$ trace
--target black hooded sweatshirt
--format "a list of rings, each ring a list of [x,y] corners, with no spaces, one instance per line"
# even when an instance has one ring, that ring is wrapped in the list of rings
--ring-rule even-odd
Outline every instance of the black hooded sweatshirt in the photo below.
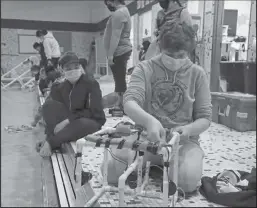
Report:
[[[70,82],[66,80],[63,82],[52,86],[50,95],[51,99],[58,101],[64,104],[69,112],[69,116],[68,118],[70,122],[76,119],[84,117],[89,118],[94,120],[100,124],[100,126],[104,125],[106,121],[105,114],[103,110],[102,99],[102,93],[98,82],[94,78],[90,78],[84,73],[74,85],[70,83]]]

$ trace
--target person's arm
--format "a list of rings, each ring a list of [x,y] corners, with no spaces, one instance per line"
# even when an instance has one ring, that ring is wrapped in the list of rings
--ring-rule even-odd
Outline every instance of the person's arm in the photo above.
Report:
[[[197,136],[199,135],[208,129],[211,123],[212,119],[212,111],[211,96],[209,88],[208,81],[206,73],[202,70],[197,80],[196,79],[195,97],[195,101],[193,105],[193,118],[194,122],[188,125],[188,126],[190,130],[190,136]]]
[[[52,57],[50,43],[48,39],[45,39],[43,42],[44,50],[47,60],[50,60]]]
[[[91,82],[91,91],[89,97],[89,107],[93,117],[100,123],[101,123],[103,126],[106,121],[105,114],[103,109],[102,98],[102,94],[99,83],[95,80],[93,79]]]
[[[145,87],[146,83],[145,76],[143,70],[138,67],[135,67],[130,80],[127,90],[124,95],[123,101],[124,109],[125,113],[138,125],[143,126],[141,127],[147,128],[147,123],[153,119],[153,116],[152,116],[146,112],[143,108],[145,100],[145,94],[146,90]]]
[[[120,40],[121,33],[124,27],[124,23],[126,20],[126,19],[123,13],[118,11],[114,13],[111,20],[112,22],[112,34],[110,40],[110,47],[107,54],[108,57],[113,57],[114,53],[117,48],[118,44]]]
[[[192,26],[193,26],[192,18],[191,17],[190,13],[189,13],[187,8],[186,8],[182,10],[181,13],[180,17],[182,24],[184,21],[187,25]]]
[[[109,36],[110,36],[112,35],[108,33],[110,32],[108,27],[109,23],[109,21],[111,21],[110,17],[109,16],[108,22],[107,22],[103,37],[103,43],[106,55],[108,55],[109,44],[108,40]]]

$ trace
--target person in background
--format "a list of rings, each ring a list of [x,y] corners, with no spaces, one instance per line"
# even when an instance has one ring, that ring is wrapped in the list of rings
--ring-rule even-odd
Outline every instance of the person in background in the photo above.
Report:
[[[43,43],[40,43],[36,42],[33,44],[33,48],[40,54],[40,68],[46,67],[47,65],[47,58],[45,54]]]
[[[158,0],[160,6],[163,9],[159,11],[157,15],[156,25],[156,29],[155,33],[156,35],[156,39],[152,41],[152,42],[146,54],[145,55],[145,59],[147,60],[159,54],[160,54],[160,49],[158,39],[159,35],[158,35],[161,28],[163,24],[167,21],[177,21],[181,23],[185,22],[187,24],[192,27],[192,20],[190,15],[186,7],[183,6],[182,2],[185,2],[185,0]]]
[[[122,106],[123,95],[127,88],[126,83],[126,73],[127,63],[131,55],[132,49],[132,45],[130,40],[131,24],[130,14],[128,9],[125,4],[124,0],[104,0],[105,4],[112,13],[107,23],[104,35],[104,48],[105,48],[108,60],[108,63],[112,71],[115,84],[115,91],[119,98],[117,103],[115,109],[119,109],[123,111],[123,104]]]
[[[41,68],[37,65],[33,65],[31,68],[31,75],[35,77],[35,81],[39,81],[39,88],[43,96],[45,92],[45,91],[49,89],[52,83],[56,81],[55,80],[61,77],[61,72],[56,70],[55,69],[54,67],[50,65],[45,68]]]
[[[178,174],[178,187],[182,188],[186,193],[195,191],[198,183],[202,177],[204,153],[199,144],[199,135],[208,129],[211,123],[211,115],[212,111],[211,98],[207,76],[203,68],[191,62],[189,55],[195,46],[195,40],[193,28],[184,22],[182,23],[175,21],[171,22],[167,21],[161,28],[159,36],[161,54],[150,59],[139,63],[132,74],[128,88],[124,96],[124,111],[136,124],[146,129],[147,133],[147,139],[152,142],[163,143],[167,143],[166,132],[167,130],[180,133],[179,165]],[[123,172],[125,167],[116,160],[112,159],[109,163],[109,167],[108,180],[114,183]],[[156,165],[162,165],[162,160],[161,156],[157,156],[150,153],[145,153],[144,158],[144,164],[149,161]],[[123,149],[122,151],[114,150],[113,153],[119,160],[127,161],[130,154]],[[172,179],[172,168],[169,173],[169,178]]]
[[[31,75],[36,78],[35,79],[36,82],[39,81],[40,75],[40,66],[36,65],[32,65],[31,70]]]
[[[47,60],[47,64],[49,65],[53,65],[56,69],[58,66],[58,61],[61,55],[59,44],[57,40],[54,37],[52,33],[46,30],[39,30],[37,31],[36,32],[36,37],[37,37],[42,41],[45,53]]]
[[[145,60],[145,55],[151,43],[149,40],[145,40],[144,42],[143,40],[142,46],[143,46],[141,50],[140,49],[139,57],[139,61],[141,61]]]
[[[41,92],[45,99],[46,100],[48,100],[52,85],[54,85],[63,82],[63,77],[61,73],[61,72],[53,70],[54,69],[48,69],[49,72],[46,74],[44,68],[42,68],[40,72],[41,73],[40,77],[39,88]],[[32,127],[35,127],[42,117],[42,107],[40,106],[37,111],[36,116],[35,114],[34,119],[31,124]],[[49,68],[53,68],[53,66],[47,66],[46,69]]]
[[[145,40],[144,42],[143,40],[142,46],[143,46],[140,51],[139,54],[139,61],[144,61],[145,59],[145,55],[151,43],[149,40]],[[133,65],[132,67],[127,70],[127,75],[131,75],[133,73],[134,67]]]
[[[46,133],[47,135],[46,140],[37,144],[37,149],[42,157],[51,156],[53,150],[60,148],[61,144],[72,141],[75,141],[89,134],[91,134],[101,129],[106,120],[102,104],[102,95],[100,87],[97,81],[91,77],[88,77],[80,65],[79,60],[76,54],[72,52],[66,52],[59,60],[60,69],[62,69],[66,80],[60,83],[53,84],[50,93],[49,98],[42,107],[42,112],[43,118],[46,124]]]

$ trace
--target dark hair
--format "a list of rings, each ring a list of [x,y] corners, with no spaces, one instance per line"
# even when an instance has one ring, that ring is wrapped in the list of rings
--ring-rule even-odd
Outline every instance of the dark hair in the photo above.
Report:
[[[36,37],[40,37],[45,35],[49,32],[45,29],[40,29],[42,30],[37,30],[36,33]]]
[[[118,1],[120,4],[125,5],[125,0],[117,0],[115,1]],[[104,3],[107,4],[107,1],[114,2],[115,0],[108,0],[104,0]]]
[[[76,53],[69,51],[67,52],[65,52],[60,58],[58,62],[59,66],[63,68],[65,66],[69,67],[70,68],[78,67],[80,63],[79,64],[79,59],[77,55],[76,54]]]
[[[43,35],[45,35],[49,32],[45,29],[43,29],[41,30]]]
[[[42,31],[41,30],[37,30],[36,33],[36,37],[41,37],[42,35]]]
[[[36,49],[36,48],[42,46],[37,42],[36,42],[33,44],[33,48]]]
[[[145,42],[144,40],[142,44],[144,48],[145,49],[147,50],[149,47],[151,43],[149,40],[145,40]]]
[[[40,70],[40,66],[36,65],[32,65],[30,70],[32,71],[30,72],[39,72]]]
[[[87,61],[85,58],[80,58],[79,61],[80,66],[81,65],[84,70],[85,70],[88,62]]]
[[[55,71],[55,67],[53,65],[49,65],[45,67],[45,72],[48,77],[48,75],[49,73],[53,71]]]
[[[172,55],[172,54],[183,50],[184,51],[188,51],[186,52],[191,53],[194,49],[196,44],[195,41],[195,33],[193,27],[185,23],[185,22],[181,23],[179,19],[173,19],[175,20],[165,22],[161,29],[159,38],[160,44],[161,49],[164,50],[168,52]]]

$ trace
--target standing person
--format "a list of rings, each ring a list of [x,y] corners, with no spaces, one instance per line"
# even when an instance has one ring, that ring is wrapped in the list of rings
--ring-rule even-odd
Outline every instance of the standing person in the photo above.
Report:
[[[66,80],[60,83],[53,84],[50,92],[49,99],[44,104],[42,108],[42,113],[46,126],[46,132],[47,136],[46,141],[37,144],[37,149],[42,157],[50,156],[52,154],[52,150],[59,148],[64,143],[77,140],[89,134],[91,134],[101,129],[106,120],[102,104],[102,93],[98,82],[93,78],[88,76],[80,66],[79,59],[73,52],[66,52],[59,61],[61,70],[63,70],[64,74]]]
[[[33,44],[33,48],[40,54],[40,59],[41,57],[40,62],[40,68],[44,68],[43,67],[45,68],[47,65],[47,59],[44,49],[43,43],[40,43],[36,42]]]
[[[131,24],[130,14],[128,9],[125,5],[124,0],[104,0],[105,4],[112,13],[107,23],[104,35],[104,45],[108,59],[108,63],[112,71],[115,84],[115,91],[117,94],[119,99],[115,107],[115,109],[123,111],[123,95],[127,88],[126,83],[126,72],[127,62],[131,55],[132,49],[132,45],[130,40]]]
[[[158,0],[159,4],[162,8],[163,9],[159,11],[157,15],[156,26],[156,30],[155,35],[156,33],[156,38],[151,44],[145,56],[146,60],[150,59],[155,56],[159,54],[160,54],[160,48],[158,39],[159,35],[159,32],[163,24],[167,21],[178,21],[182,23],[184,22],[190,26],[192,26],[192,20],[190,15],[186,7],[183,6],[182,3],[183,0]]]
[[[52,33],[46,30],[39,30],[37,31],[36,32],[36,36],[42,41],[44,48],[45,53],[47,60],[47,64],[49,65],[53,65],[56,69],[58,66],[58,61],[61,55],[59,44],[55,38],[54,37]]]

